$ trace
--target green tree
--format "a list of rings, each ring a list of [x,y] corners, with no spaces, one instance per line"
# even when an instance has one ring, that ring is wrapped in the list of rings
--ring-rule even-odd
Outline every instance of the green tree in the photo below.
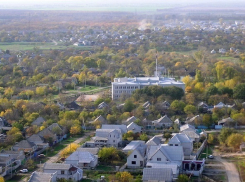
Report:
[[[204,114],[203,116],[203,120],[202,120],[204,125],[208,127],[212,125],[213,121],[212,123],[212,116],[209,114]]]
[[[214,135],[213,134],[209,134],[208,137],[208,141],[207,139],[208,144],[213,144],[214,142]]]
[[[148,138],[147,134],[143,133],[145,134],[141,134],[140,136],[140,140],[142,140],[146,142],[147,140],[148,142],[149,136]]]
[[[171,103],[170,108],[172,109],[176,112],[182,112],[183,111],[185,107],[185,103],[182,101],[175,100]]]
[[[133,177],[129,172],[123,171],[125,172],[117,172],[116,174],[116,178],[121,182],[129,182],[133,181]]]
[[[115,160],[120,160],[120,158],[119,153],[117,149],[113,147],[104,147],[99,151],[98,156],[102,162],[105,162],[110,163]]]
[[[177,182],[188,182],[189,181],[189,177],[188,176],[184,174],[180,174],[178,177]]]
[[[222,128],[220,133],[218,137],[219,141],[221,142],[219,143],[225,144],[228,137],[233,133],[235,133],[235,130],[230,128]]]
[[[184,112],[187,114],[194,114],[197,110],[197,108],[193,105],[189,104],[184,107]]]
[[[243,140],[243,137],[245,137],[241,134],[237,133],[233,133],[227,138],[227,142],[226,140],[228,146],[231,147],[233,147],[235,149],[239,149],[240,146]]]
[[[233,92],[233,97],[236,99],[240,99],[245,100],[245,83],[241,83],[243,84],[240,84],[236,86],[235,87],[233,91],[234,93]]]
[[[135,107],[134,103],[130,100],[127,100],[125,103],[123,108],[124,112],[131,112]]]

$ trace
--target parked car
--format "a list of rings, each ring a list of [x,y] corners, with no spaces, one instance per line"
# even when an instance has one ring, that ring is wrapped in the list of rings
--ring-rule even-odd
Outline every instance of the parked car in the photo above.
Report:
[[[38,158],[44,158],[46,156],[44,154],[40,154],[39,153]]]
[[[214,156],[213,155],[209,155],[208,158],[210,159],[214,159]]]
[[[27,173],[28,171],[28,169],[23,169],[19,171],[22,173]]]

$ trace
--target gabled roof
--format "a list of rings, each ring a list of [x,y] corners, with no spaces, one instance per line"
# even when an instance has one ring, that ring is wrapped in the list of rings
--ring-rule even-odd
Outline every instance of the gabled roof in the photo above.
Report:
[[[43,117],[38,117],[37,119],[33,121],[31,125],[35,125],[40,126],[44,123],[42,122],[46,122],[45,121]]]
[[[89,163],[96,160],[96,157],[92,154],[90,152],[84,151],[77,151],[73,152],[67,159],[66,157],[66,161],[72,160],[73,161],[78,161],[80,163]]]
[[[146,166],[148,167],[155,168],[171,168],[173,172],[174,175],[178,173],[178,171],[179,165],[176,163],[169,163],[167,164],[161,163],[147,162]]]
[[[38,142],[44,142],[44,138],[38,135],[38,134],[34,134],[28,138],[26,139],[30,142],[35,142],[33,143]]]
[[[45,163],[43,167],[44,170],[69,170],[70,169],[72,165],[70,164],[56,163]]]
[[[185,121],[185,123],[189,124],[189,123],[193,124],[195,120],[201,120],[202,119],[200,115],[197,115]]]
[[[96,129],[96,132],[95,137],[109,138],[108,137],[108,136],[110,133],[115,131],[121,134],[121,130],[113,129]]]
[[[99,151],[99,148],[95,148],[97,147],[93,148],[78,148],[77,151],[82,152],[89,152],[94,155],[97,155]]]
[[[34,171],[30,177],[31,178],[27,181],[30,182],[51,182],[53,177],[54,177],[54,174],[56,173],[46,173]]]
[[[67,108],[77,110],[81,109],[81,107],[74,101],[72,102],[64,105],[67,107]]]
[[[46,128],[42,130],[38,133],[37,134],[42,137],[44,138],[48,136],[54,138],[52,139],[56,139],[56,135],[51,131],[49,130],[51,129]]]
[[[208,107],[208,105],[204,102],[200,102],[198,105],[198,107],[205,106],[203,107]]]
[[[161,151],[166,158],[170,161],[172,162],[175,161],[182,161],[184,155],[183,151],[183,147],[181,146],[170,146],[166,144],[163,144],[154,148],[154,145],[152,148],[152,145],[148,153],[148,160],[152,158],[158,151]]]
[[[110,106],[107,105],[109,104],[107,104],[104,102],[103,102],[98,105],[98,109],[102,109]]]
[[[154,145],[158,145],[161,144],[161,139],[158,137],[154,136],[154,137],[148,140],[146,144],[148,146]]]
[[[131,141],[127,146],[123,148],[123,151],[130,151],[135,150],[138,146],[142,145],[140,146],[146,146],[144,141],[138,140],[133,140],[135,141]]]
[[[185,125],[180,126],[180,130],[181,132],[185,130],[191,130],[195,131],[195,126],[189,124],[185,124]]]
[[[166,115],[162,117],[157,120],[151,122],[158,123],[173,123],[173,121]]]
[[[175,123],[178,125],[182,124],[181,123],[181,122],[178,117],[174,122]]]
[[[187,135],[183,133],[178,133],[172,137],[169,141],[169,143],[192,143],[193,142],[191,138]]]
[[[194,131],[189,130],[186,130],[182,131],[182,133],[187,135],[189,137],[193,139],[197,139],[200,138],[200,135],[198,134]]]
[[[173,173],[171,168],[144,168],[143,171],[143,175],[142,180],[145,181],[172,181],[173,177]]]
[[[142,105],[144,108],[147,108],[152,104],[148,101],[146,102]]]
[[[31,148],[36,145],[34,143],[27,140],[23,140],[18,143],[14,145],[14,147],[25,148]]]
[[[52,132],[57,132],[53,130],[55,129],[53,128],[57,128],[58,130],[58,132],[54,134],[59,134],[61,131],[61,133],[64,132],[64,128],[57,123],[53,123],[52,125],[48,126],[48,129]]]
[[[125,125],[108,125],[110,124],[106,125],[108,124],[103,124],[101,128],[102,129],[117,129],[121,130],[122,135],[123,134],[127,132],[127,126]]]
[[[100,121],[102,123],[100,124],[104,124],[107,123],[106,119],[102,116],[101,115],[97,117],[93,122]]]
[[[141,130],[142,128],[135,123],[133,122],[132,122],[127,126],[127,130],[133,130],[131,131],[137,130]]]
[[[138,119],[134,116],[131,117],[126,120],[127,123],[130,123],[136,121]]]
[[[230,117],[223,119],[219,121],[218,120],[218,125],[224,124],[229,122],[233,122],[235,121],[231,118]]]
[[[161,104],[166,107],[166,106],[169,107],[170,107],[170,103],[167,101],[165,101]]]

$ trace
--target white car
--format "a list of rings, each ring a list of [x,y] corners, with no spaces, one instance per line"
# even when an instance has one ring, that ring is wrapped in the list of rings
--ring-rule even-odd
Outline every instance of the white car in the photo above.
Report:
[[[213,155],[209,155],[208,158],[210,159],[214,159],[214,156]]]
[[[23,169],[19,171],[22,173],[27,173],[28,171],[28,169]]]

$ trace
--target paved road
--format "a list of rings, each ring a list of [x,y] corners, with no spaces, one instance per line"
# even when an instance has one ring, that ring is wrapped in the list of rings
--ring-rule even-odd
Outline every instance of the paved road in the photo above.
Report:
[[[225,167],[228,179],[229,182],[241,182],[239,174],[236,167],[233,163],[229,162],[227,162],[227,161],[223,159],[222,160],[220,156],[216,156],[215,159],[220,162],[223,163],[223,164]]]
[[[94,132],[86,132],[84,136],[75,140],[73,143],[77,143],[78,144],[84,141],[87,137],[93,133]],[[61,151],[59,152],[54,156],[49,158],[49,160],[47,160],[47,163],[53,163],[57,162],[60,156]]]

